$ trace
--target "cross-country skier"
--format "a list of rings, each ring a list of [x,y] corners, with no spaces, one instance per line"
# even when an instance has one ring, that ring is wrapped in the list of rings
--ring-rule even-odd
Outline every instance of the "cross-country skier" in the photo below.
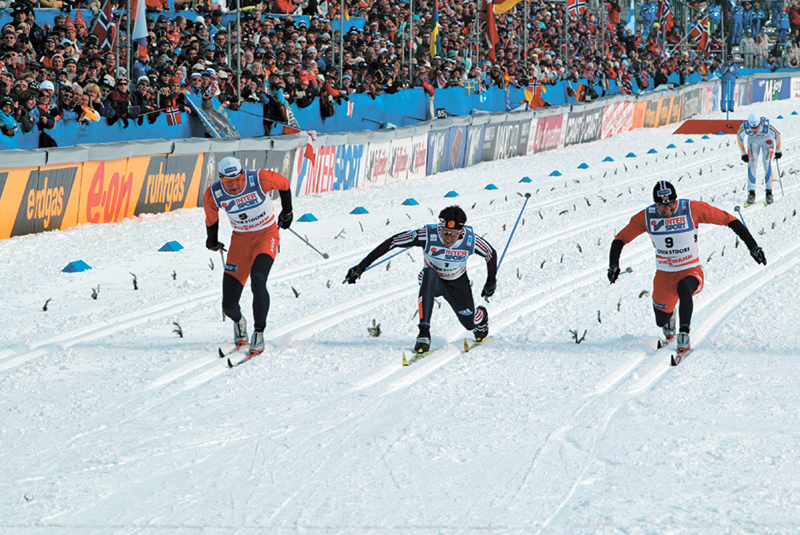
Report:
[[[475,307],[467,271],[467,260],[473,253],[484,257],[487,267],[487,278],[481,293],[482,298],[493,296],[496,287],[497,253],[488,242],[475,234],[471,226],[466,226],[467,216],[459,206],[450,206],[440,212],[438,224],[429,224],[421,228],[400,233],[387,239],[371,252],[357,265],[348,270],[344,282],[354,284],[372,263],[390,250],[397,247],[422,247],[425,266],[419,274],[420,287],[418,300],[419,306],[419,331],[414,350],[418,353],[429,352],[431,340],[430,325],[435,297],[443,296],[450,305],[465,329],[472,331],[477,342],[482,342],[488,334],[488,314],[484,306]]]
[[[748,206],[755,202],[756,173],[758,165],[759,154],[762,159],[765,172],[765,202],[770,205],[774,200],[772,190],[773,175],[771,163],[773,156],[776,160],[782,157],[780,134],[769,122],[765,117],[758,117],[754,114],[750,114],[747,120],[743,122],[738,131],[737,137],[742,159],[745,163],[749,163],[748,170],[748,196],[744,206]]]
[[[608,273],[608,279],[613,285],[620,275],[619,260],[623,246],[642,234],[648,232],[656,251],[656,274],[653,281],[652,301],[657,326],[661,327],[668,342],[676,336],[676,319],[674,310],[679,300],[679,332],[677,336],[678,353],[683,354],[691,348],[689,336],[693,306],[692,297],[701,291],[704,283],[704,274],[700,264],[698,245],[698,225],[705,224],[728,226],[743,240],[755,262],[766,265],[766,259],[762,249],[739,219],[729,213],[703,202],[677,198],[675,187],[671,183],[662,180],[657,182],[653,190],[654,203],[633,216],[627,226],[618,233],[611,244]]]
[[[243,288],[250,277],[253,294],[254,331],[249,351],[252,356],[264,351],[264,332],[270,302],[267,286],[267,280],[278,250],[279,238],[278,228],[288,229],[293,219],[290,185],[287,179],[277,172],[262,169],[245,171],[237,158],[227,156],[218,163],[219,179],[210,185],[204,195],[204,205],[207,235],[206,247],[213,251],[225,251],[224,245],[218,241],[219,219],[219,210],[223,209],[227,214],[233,231],[223,277],[223,293],[222,304],[223,312],[234,321],[234,341],[237,347],[247,345],[247,323],[240,309],[239,302]],[[280,196],[282,209],[276,220],[272,201],[269,195],[271,190],[278,190]]]

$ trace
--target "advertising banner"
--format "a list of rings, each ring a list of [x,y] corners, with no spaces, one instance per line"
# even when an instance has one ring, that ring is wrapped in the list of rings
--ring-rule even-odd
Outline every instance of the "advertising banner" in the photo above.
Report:
[[[1,212],[0,237],[4,238],[58,229],[68,228],[76,224],[78,205],[75,184],[80,171],[81,163],[65,166],[33,168],[20,168],[0,173],[0,183],[2,187],[0,194],[0,204]]]
[[[294,196],[338,190],[346,190],[359,187],[363,176],[365,161],[364,155],[366,144],[357,144],[318,146],[314,162],[305,157],[305,150],[295,150],[294,175],[292,179]]]
[[[564,143],[566,146],[594,141],[600,139],[602,133],[603,115],[603,107],[599,106],[595,108],[576,112],[572,112],[568,115]]]
[[[467,129],[465,152],[463,165],[464,167],[476,165],[482,161],[482,147],[484,135],[484,124],[478,125],[470,125]]]
[[[683,93],[683,97],[681,111],[681,118],[685,120],[701,113],[701,97],[702,89],[695,89]]]
[[[564,146],[563,135],[564,128],[563,127],[565,121],[566,115],[556,115],[545,117],[539,117],[536,126],[534,145],[534,149],[536,153],[563,147]]]
[[[412,136],[411,155],[411,161],[408,170],[408,179],[422,178],[422,177],[426,176],[426,163],[428,158],[427,149],[427,133]]]
[[[392,140],[386,174],[386,183],[393,183],[407,180],[412,157],[412,137],[398,139]]]
[[[790,98],[795,99],[800,98],[800,77],[791,77],[791,85]]]
[[[364,182],[362,186],[382,185],[386,184],[392,144],[390,141],[377,143],[373,142],[369,143],[365,160]]]

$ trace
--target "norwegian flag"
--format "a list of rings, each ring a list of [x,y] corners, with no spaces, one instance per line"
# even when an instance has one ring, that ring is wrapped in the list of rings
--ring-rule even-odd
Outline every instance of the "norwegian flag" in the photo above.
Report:
[[[658,6],[656,15],[660,25],[665,33],[670,32],[674,26],[674,23],[669,2],[669,0],[659,0],[659,4]]]
[[[170,106],[165,109],[165,112],[167,120],[167,125],[172,126],[182,124],[182,118],[180,110],[178,108]]]
[[[568,11],[570,16],[576,18],[580,16],[583,16],[586,10],[586,4],[585,0],[567,0]]]
[[[91,33],[97,36],[99,48],[104,51],[108,50],[113,51],[116,45],[116,25],[113,21],[113,17],[112,8],[110,0],[106,0],[102,10],[99,12],[98,17],[92,29]]]

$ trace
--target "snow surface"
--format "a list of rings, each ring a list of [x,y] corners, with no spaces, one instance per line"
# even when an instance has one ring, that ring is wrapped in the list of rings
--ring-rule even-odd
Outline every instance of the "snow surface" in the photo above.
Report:
[[[405,184],[296,198],[295,215],[312,212],[320,221],[292,226],[330,257],[327,261],[287,231],[269,283],[271,298],[267,353],[231,371],[215,353],[232,344],[232,323],[221,319],[221,258],[206,250],[203,210],[193,209],[0,241],[3,314],[0,321],[0,528],[3,534],[236,534],[267,533],[562,534],[800,533],[800,333],[795,306],[800,298],[799,117],[790,114],[799,104],[789,100],[741,109],[735,115],[764,114],[784,133],[783,190],[775,183],[776,204],[751,206],[741,212],[770,263],[758,266],[730,229],[705,225],[699,231],[706,286],[696,299],[692,336],[695,352],[676,369],[669,366],[670,350],[653,351],[657,336],[649,296],[654,267],[652,246],[645,235],[623,249],[622,268],[633,268],[612,287],[606,279],[609,246],[617,230],[649,202],[656,179],[671,179],[682,197],[704,200],[729,211],[744,201],[746,173],[732,136],[674,136],[675,126],[635,132],[591,144],[462,169]],[[436,221],[433,214],[455,201],[467,210],[471,224],[502,253],[528,191],[532,194],[500,269],[497,294],[488,305],[492,341],[464,355],[461,348],[466,335],[445,303],[433,313],[433,355],[403,369],[400,356],[414,345],[419,248],[369,270],[355,286],[341,284],[346,271],[388,235]],[[477,293],[485,278],[485,266],[477,256],[469,269]],[[81,274],[61,273],[63,266],[81,258],[93,268]],[[157,252],[171,239],[186,246],[177,253]],[[242,300],[251,324],[249,287]],[[365,206],[369,215],[348,215],[355,206]],[[380,325],[381,337],[369,336],[373,320]],[[420,206],[401,205],[412,196]]]

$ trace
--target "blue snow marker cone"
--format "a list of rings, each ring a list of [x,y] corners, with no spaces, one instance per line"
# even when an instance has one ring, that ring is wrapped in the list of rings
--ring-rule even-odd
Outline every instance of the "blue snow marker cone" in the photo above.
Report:
[[[301,222],[315,222],[319,220],[314,216],[314,215],[310,213],[307,213],[303,215],[296,221]]]
[[[562,174],[557,170],[555,170],[551,172],[549,176],[562,176]]]
[[[496,190],[498,189],[497,186],[491,183],[489,184],[487,184],[484,189],[489,190]]]
[[[456,191],[452,190],[451,190],[444,195],[445,198],[450,198],[459,196],[458,195],[458,193]]]
[[[671,145],[670,143],[667,147],[668,149],[671,148],[676,148],[676,146],[675,145],[671,143]]]
[[[74,261],[69,263],[66,267],[62,269],[62,272],[69,273],[84,272],[82,271],[93,269],[82,260],[77,260],[79,261]]]
[[[530,177],[526,176],[519,181],[521,183],[530,183],[531,181]]]
[[[701,139],[710,139],[710,137],[706,134],[707,135],[703,135]]]
[[[414,198],[409,198],[404,201],[403,201],[402,205],[411,206],[415,206],[419,204]]]
[[[629,152],[626,156],[626,158],[633,158],[637,157],[635,153],[631,152]]]
[[[798,112],[796,111],[794,111],[790,114],[793,115],[798,115]]]
[[[582,163],[577,167],[580,169],[585,169],[589,168],[589,166],[586,162]]]
[[[652,148],[646,153],[650,154],[654,154],[657,153],[657,150],[653,148]]]
[[[694,141],[690,138],[686,140],[685,143],[694,143]]]
[[[355,215],[361,215],[366,214],[369,212],[363,207],[360,206],[355,208],[349,213]]]
[[[610,156],[608,156],[603,159],[603,162],[612,162],[615,160]]]
[[[178,251],[184,248],[179,242],[175,241],[169,241],[162,246],[158,251],[165,252],[173,252]]]

